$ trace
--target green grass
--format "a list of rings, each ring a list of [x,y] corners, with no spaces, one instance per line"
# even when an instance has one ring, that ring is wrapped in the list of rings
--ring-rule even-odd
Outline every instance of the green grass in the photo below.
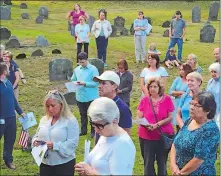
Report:
[[[28,83],[27,85],[19,85],[20,92],[19,103],[25,112],[33,111],[38,120],[44,115],[42,103],[47,90],[57,88],[65,93],[64,81],[58,82],[49,82],[48,77],[48,65],[51,60],[55,58],[68,58],[72,60],[75,68],[76,58],[76,52],[73,39],[67,31],[67,23],[66,16],[76,2],[60,1],[56,1],[52,2],[48,1],[27,1],[28,9],[19,9],[20,1],[14,1],[12,8],[12,20],[6,21],[1,21],[1,25],[7,27],[12,31],[12,35],[16,35],[20,40],[22,45],[33,46],[37,35],[44,35],[49,40],[50,46],[42,49],[45,55],[40,58],[31,58],[30,55],[38,47],[28,47],[12,50],[15,56],[23,52],[27,54],[28,58],[24,60],[16,60],[26,76]],[[197,1],[193,3],[188,3],[184,1],[164,1],[158,2],[150,1],[146,2],[142,1],[111,1],[107,2],[95,1],[80,1],[81,6],[91,15],[97,17],[98,9],[105,8],[108,13],[108,19],[113,25],[113,19],[118,16],[122,16],[126,19],[125,26],[128,29],[140,10],[144,11],[145,16],[151,17],[153,21],[153,33],[147,37],[147,46],[152,42],[156,43],[158,48],[162,53],[162,60],[168,46],[169,39],[162,36],[164,29],[160,26],[165,20],[170,20],[173,14],[177,10],[181,10],[184,18],[187,22],[187,32],[183,48],[183,57],[184,61],[188,54],[193,53],[197,55],[199,60],[199,65],[204,69],[203,76],[204,80],[203,85],[204,89],[210,76],[208,73],[208,67],[213,61],[213,48],[219,47],[219,21],[211,23],[216,29],[216,33],[215,42],[210,44],[199,42],[200,29],[207,20],[209,12],[209,6],[211,2],[203,1]],[[129,64],[130,69],[134,75],[134,82],[131,100],[131,108],[134,118],[141,93],[139,89],[139,74],[146,64],[135,64],[134,47],[133,36],[121,37],[110,38],[108,48],[107,59],[108,69],[115,69],[117,61],[121,58],[126,58]],[[21,126],[18,122],[17,137],[13,154],[15,163],[17,167],[17,171],[11,171],[5,168],[3,161],[1,164],[1,175],[36,175],[38,172],[38,167],[34,162],[30,153],[22,152],[20,147],[17,143],[20,134]],[[133,126],[132,131],[132,138],[136,146],[137,151],[134,170],[134,174],[139,175],[143,175],[143,163],[140,151],[137,130],[137,126]],[[35,24],[35,19],[41,5],[46,5],[49,9],[49,19],[44,21],[43,24]],[[201,10],[201,23],[195,24],[191,24],[191,9],[196,4],[200,6]],[[79,143],[76,153],[77,157],[77,162],[82,161],[83,157],[83,146],[84,140],[88,137],[81,137]],[[94,37],[91,37],[89,52],[91,58],[96,57],[96,47]],[[178,69],[168,70],[169,76],[167,86],[167,90],[178,73]],[[55,48],[62,50],[62,56],[52,56],[51,51]],[[30,20],[21,20],[21,12],[28,12],[30,16]],[[80,119],[78,111],[76,106],[72,106],[72,110],[77,118]],[[219,159],[216,164],[217,172],[217,176],[220,171],[219,164]],[[29,130],[30,134],[34,134],[37,126]]]

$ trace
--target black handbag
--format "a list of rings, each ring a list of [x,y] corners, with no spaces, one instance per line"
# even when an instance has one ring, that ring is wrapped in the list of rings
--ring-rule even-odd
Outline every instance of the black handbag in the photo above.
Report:
[[[163,145],[165,150],[170,150],[173,142],[174,136],[175,135],[169,135],[162,132],[160,126],[157,126],[157,128],[160,134],[160,141],[161,141]],[[157,123],[158,123],[158,121],[153,105],[151,97],[150,98],[150,102],[154,116]]]

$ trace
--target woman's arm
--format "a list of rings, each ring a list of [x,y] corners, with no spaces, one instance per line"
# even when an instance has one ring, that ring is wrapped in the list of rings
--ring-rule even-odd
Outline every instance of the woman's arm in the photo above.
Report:
[[[66,17],[69,21],[70,20],[71,14],[71,12],[69,12]]]
[[[137,111],[137,117],[139,118],[143,118],[143,114],[144,115],[142,111],[138,110]]]
[[[182,128],[184,124],[183,120],[182,119],[181,110],[179,107],[177,110],[176,120],[179,127]]]
[[[19,72],[17,70],[15,73],[15,79],[16,77],[14,84],[13,85],[13,89],[17,86],[20,78],[19,76]]]
[[[172,90],[171,95],[175,97],[179,97],[183,95],[185,92],[183,91],[173,91]]]
[[[194,158],[189,161],[181,170],[181,175],[188,175],[196,170],[203,164],[204,160],[194,157]]]
[[[141,90],[144,94],[146,96],[150,95],[149,94],[144,82],[144,78],[142,76],[140,79],[140,86]]]
[[[172,121],[172,112],[169,112],[168,115],[168,117],[160,121],[159,120],[157,124],[160,126],[164,125]]]
[[[95,169],[88,164],[81,162],[77,164],[74,166],[76,172],[80,175],[89,175],[93,176],[98,175],[102,175],[100,174],[95,170],[97,169]]]
[[[180,170],[177,165],[176,162],[176,149],[173,143],[171,148],[170,155],[170,168],[173,176],[174,175],[180,175]]]

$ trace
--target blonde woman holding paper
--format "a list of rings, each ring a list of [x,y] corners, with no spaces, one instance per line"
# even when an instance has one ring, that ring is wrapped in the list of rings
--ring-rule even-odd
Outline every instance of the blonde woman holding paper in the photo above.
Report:
[[[33,138],[32,142],[33,146],[38,146],[42,144],[46,143],[48,148],[47,155],[45,155],[40,166],[40,176],[50,175],[57,176],[72,175],[74,174],[75,156],[75,151],[78,144],[79,138],[79,129],[77,120],[71,112],[69,108],[63,95],[57,90],[53,90],[48,93],[45,98],[44,105],[46,115],[40,120],[40,123],[36,134]]]
[[[115,102],[111,99],[104,97],[100,97],[102,98],[95,99],[91,104],[88,110],[88,116],[91,118],[90,123],[94,126],[96,133],[99,133],[101,137],[98,142],[94,148],[89,154],[85,162],[81,162],[75,165],[75,169],[79,175],[133,175],[133,168],[135,159],[135,155],[136,151],[134,144],[127,132],[120,127],[118,125],[120,115],[119,114],[119,110]]]

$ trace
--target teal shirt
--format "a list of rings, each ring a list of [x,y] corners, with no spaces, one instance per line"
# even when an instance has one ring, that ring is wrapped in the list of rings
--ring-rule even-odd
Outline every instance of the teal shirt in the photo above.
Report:
[[[104,31],[103,26],[104,22],[101,22],[101,31],[99,35],[100,36],[104,36]]]
[[[77,89],[76,94],[76,100],[79,102],[87,102],[92,101],[97,98],[99,97],[98,90],[98,83],[93,81],[93,79],[95,76],[99,76],[99,73],[96,67],[88,63],[86,67],[79,66],[74,69],[73,74],[71,80],[72,81],[82,81],[86,83],[86,85]]]

